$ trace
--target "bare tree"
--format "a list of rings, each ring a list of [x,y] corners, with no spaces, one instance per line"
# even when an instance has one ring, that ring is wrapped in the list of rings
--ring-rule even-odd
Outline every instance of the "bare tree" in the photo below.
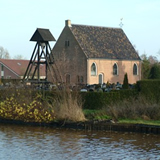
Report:
[[[1,46],[0,47],[0,59],[9,59],[10,57],[9,52]]]
[[[160,55],[160,48],[157,53],[158,58]]]
[[[20,55],[15,55],[13,59],[16,59],[21,60],[26,59],[24,56],[19,54]]]
[[[151,63],[149,64],[152,64],[158,63],[158,61],[157,57],[151,55],[148,57],[148,61]]]
[[[148,58],[145,52],[140,56],[141,60],[148,60]]]

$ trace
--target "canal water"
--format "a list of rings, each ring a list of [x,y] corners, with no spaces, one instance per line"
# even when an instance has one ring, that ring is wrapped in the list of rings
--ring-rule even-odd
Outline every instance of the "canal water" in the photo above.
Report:
[[[0,124],[0,160],[137,160],[151,160],[160,159],[160,135],[149,134],[133,133],[111,132],[99,131],[95,132],[87,131],[80,131],[63,129],[55,129],[47,127],[42,127],[24,126],[16,125]]]

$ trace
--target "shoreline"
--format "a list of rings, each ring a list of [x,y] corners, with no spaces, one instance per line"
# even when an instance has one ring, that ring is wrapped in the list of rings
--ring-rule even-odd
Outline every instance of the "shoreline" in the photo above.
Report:
[[[49,127],[67,129],[83,130],[88,131],[108,131],[113,132],[111,131],[124,132],[142,133],[151,134],[160,134],[160,126],[155,125],[137,124],[119,123],[111,123],[107,121],[94,121],[76,122],[54,122],[48,123],[42,122],[44,123],[34,122],[26,122],[17,120],[1,119],[0,118],[0,123],[5,124],[25,125],[32,126]]]

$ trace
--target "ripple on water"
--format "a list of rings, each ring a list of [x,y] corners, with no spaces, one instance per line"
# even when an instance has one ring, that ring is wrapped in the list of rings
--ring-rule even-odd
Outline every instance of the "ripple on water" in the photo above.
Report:
[[[160,135],[150,135],[131,133],[104,132],[90,132],[69,130],[51,129],[53,128],[39,127],[20,126],[12,125],[0,125],[0,159],[10,160],[14,159],[19,160],[31,159],[41,160],[39,159],[48,160],[53,159],[57,160],[78,159],[80,160],[97,159],[105,160],[110,159],[122,159],[131,160],[140,159],[144,160],[149,159],[160,159],[160,153],[159,155],[160,147]]]

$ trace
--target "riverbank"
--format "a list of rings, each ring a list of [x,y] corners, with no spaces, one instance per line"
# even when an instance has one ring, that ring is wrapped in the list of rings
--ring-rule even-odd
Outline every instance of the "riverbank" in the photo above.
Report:
[[[151,134],[160,134],[160,126],[154,125],[137,124],[119,123],[112,123],[107,120],[103,121],[94,121],[76,122],[63,122],[65,121],[57,122],[46,123],[30,122],[26,122],[14,120],[4,119],[0,119],[0,123],[7,124],[25,125],[36,126],[49,127],[65,129],[83,130],[88,131],[106,131],[113,132],[111,131],[124,132],[133,132]]]
[[[115,104],[103,106],[102,109],[96,110],[88,109],[84,109],[81,97],[78,93],[74,93],[69,91],[57,92],[50,96],[39,93],[32,90],[13,90],[9,92],[6,90],[5,94],[1,94],[0,111],[0,123],[5,123],[26,125],[39,126],[47,126],[57,128],[76,129],[80,129],[88,131],[97,130],[113,131],[132,132],[136,132],[151,133],[160,134],[160,125],[155,123],[151,124],[146,124],[142,122],[135,122],[131,121],[128,123],[120,121],[122,120],[136,120],[159,121],[160,113],[159,107],[159,103],[149,103],[146,99],[142,97],[132,98]],[[108,119],[114,119],[114,122]]]

